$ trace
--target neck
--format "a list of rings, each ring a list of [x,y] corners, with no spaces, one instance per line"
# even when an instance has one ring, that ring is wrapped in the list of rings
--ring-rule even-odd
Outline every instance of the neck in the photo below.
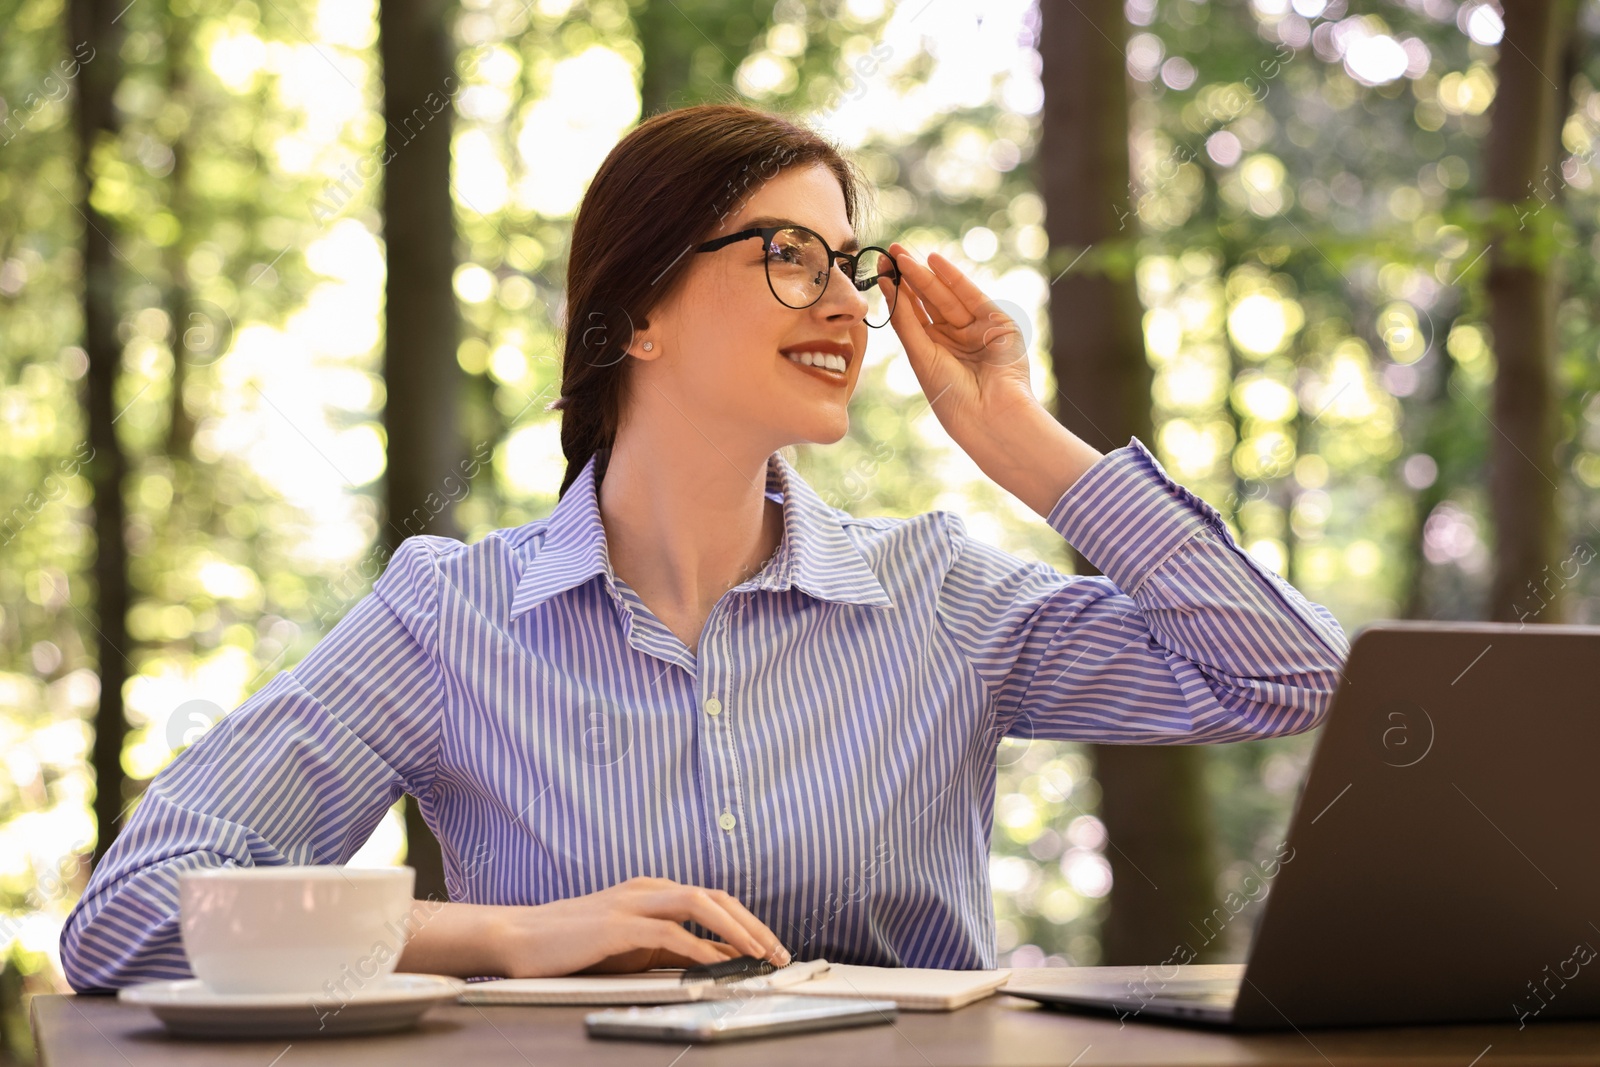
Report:
[[[618,432],[600,487],[598,501],[612,567],[652,608],[681,613],[707,613],[726,590],[755,574],[778,547],[783,535],[782,508],[765,498],[767,454],[719,449],[699,433],[660,440],[646,421]]]

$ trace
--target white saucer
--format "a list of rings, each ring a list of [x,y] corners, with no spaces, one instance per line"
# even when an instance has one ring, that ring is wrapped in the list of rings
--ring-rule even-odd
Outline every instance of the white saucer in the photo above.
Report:
[[[317,993],[228,994],[212,991],[199,979],[156,981],[122,988],[117,999],[150,1008],[172,1033],[202,1037],[268,1037],[371,1033],[401,1029],[415,1024],[436,1003],[454,1001],[467,984],[461,979],[447,976],[394,972],[349,995]]]

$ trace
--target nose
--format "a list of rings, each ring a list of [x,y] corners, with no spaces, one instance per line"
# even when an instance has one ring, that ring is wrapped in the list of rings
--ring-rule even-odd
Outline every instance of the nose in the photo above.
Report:
[[[834,262],[834,275],[830,277],[827,287],[819,304],[824,305],[829,316],[847,313],[863,322],[869,306],[867,294],[857,289],[850,271],[850,265],[840,258]]]

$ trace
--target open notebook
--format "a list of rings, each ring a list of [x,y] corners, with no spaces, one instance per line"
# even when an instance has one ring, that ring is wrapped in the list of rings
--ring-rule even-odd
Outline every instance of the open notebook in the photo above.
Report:
[[[682,984],[680,969],[662,969],[633,974],[501,979],[469,983],[458,998],[464,1003],[537,1005],[656,1004],[713,999],[752,993],[763,995],[769,992],[894,1000],[902,1011],[950,1011],[993,994],[1009,979],[1010,970],[946,970],[926,968],[887,968],[812,961],[794,962],[767,975],[719,985],[710,981]]]

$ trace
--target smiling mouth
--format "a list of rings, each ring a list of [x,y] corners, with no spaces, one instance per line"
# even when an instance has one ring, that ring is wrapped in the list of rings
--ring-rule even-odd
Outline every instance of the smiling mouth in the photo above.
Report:
[[[844,356],[828,353],[796,352],[787,353],[779,352],[781,356],[802,371],[833,384],[842,384],[848,381],[848,361]]]
[[[848,369],[848,360],[844,357],[836,354],[819,352],[801,352],[797,351],[780,353],[792,362],[808,366],[815,366],[836,371],[842,374]]]

